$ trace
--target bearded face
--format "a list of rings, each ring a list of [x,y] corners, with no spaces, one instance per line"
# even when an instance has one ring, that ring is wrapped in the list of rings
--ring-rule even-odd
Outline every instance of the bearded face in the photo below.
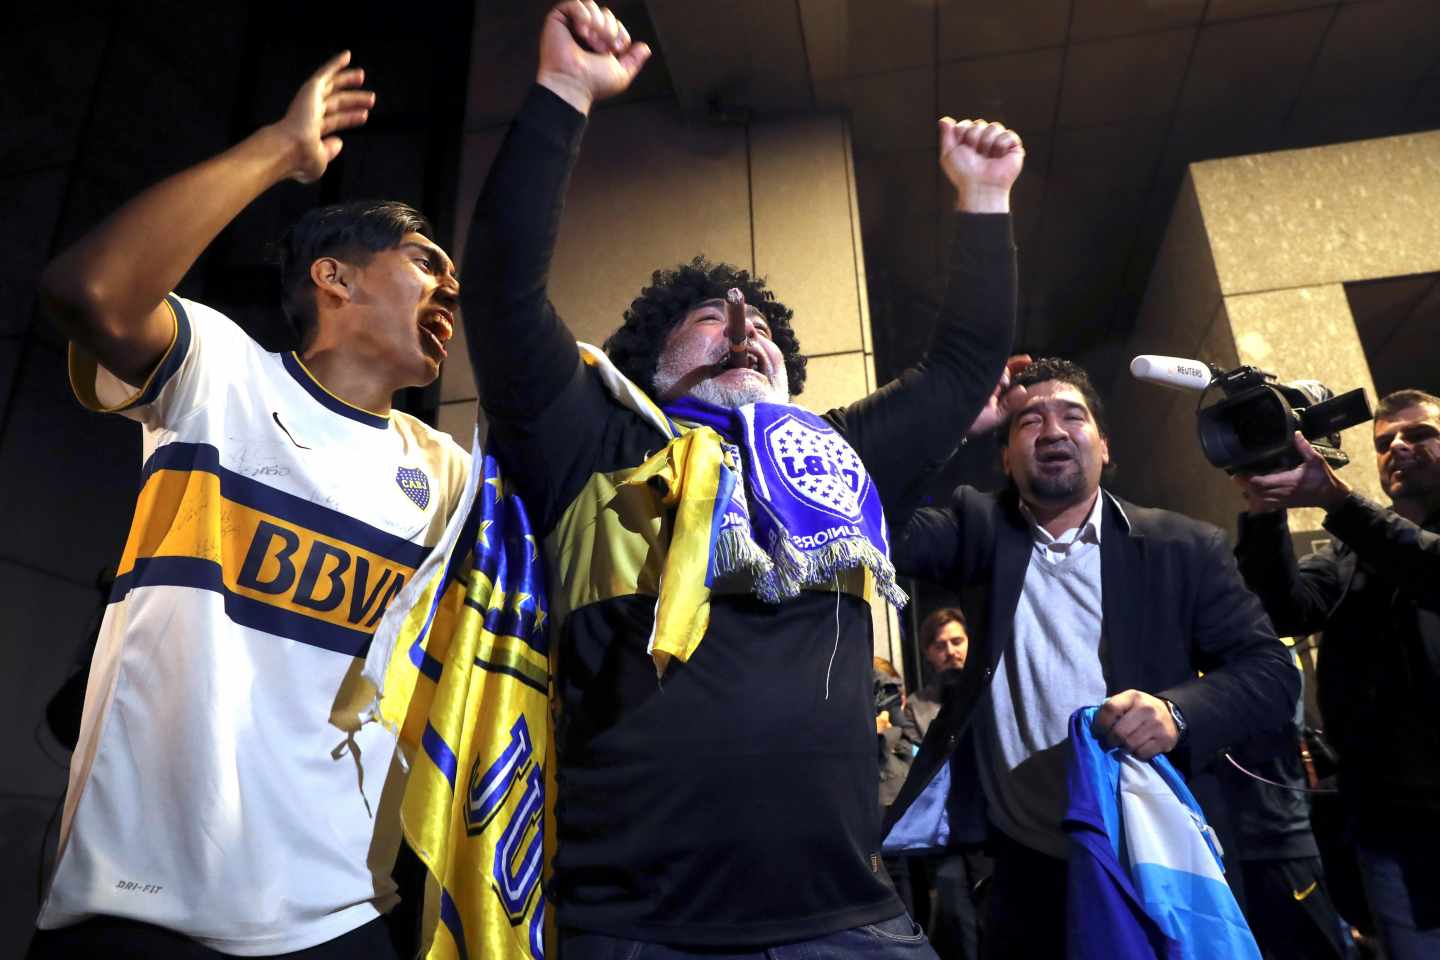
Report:
[[[1027,387],[1027,403],[1011,420],[1008,442],[1002,453],[1003,467],[1027,502],[1062,508],[1090,500],[1098,490],[1101,472],[1109,460],[1108,444],[1080,390],[1064,381],[1048,380]]]
[[[730,364],[731,348],[726,334],[725,301],[714,299],[697,305],[670,331],[657,363],[655,382],[660,401],[666,402],[686,395],[722,407],[734,407],[753,402],[788,402],[790,398],[788,376],[782,353],[771,338],[770,328],[762,313],[753,306],[746,306],[745,362],[737,367]]]
[[[1382,488],[1392,500],[1403,499],[1425,500],[1440,495],[1440,408],[1425,404],[1399,410],[1390,415],[1376,418],[1374,426],[1378,469]]]

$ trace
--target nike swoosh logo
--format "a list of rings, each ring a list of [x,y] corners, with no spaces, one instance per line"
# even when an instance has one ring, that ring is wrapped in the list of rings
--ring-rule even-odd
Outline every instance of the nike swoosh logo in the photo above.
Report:
[[[1312,882],[1309,886],[1302,890],[1292,891],[1292,895],[1297,902],[1305,900],[1310,895],[1314,892],[1318,884],[1318,880]]]

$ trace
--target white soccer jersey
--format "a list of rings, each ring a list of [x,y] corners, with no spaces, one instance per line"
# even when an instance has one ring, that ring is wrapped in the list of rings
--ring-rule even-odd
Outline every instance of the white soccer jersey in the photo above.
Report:
[[[470,458],[448,437],[399,412],[379,417],[329,395],[294,354],[268,354],[221,313],[173,296],[165,300],[176,317],[175,340],[150,379],[138,393],[72,350],[71,384],[87,407],[121,412],[142,424],[144,463],[137,508],[96,650],[66,797],[55,876],[38,921],[46,929],[98,914],[127,917],[177,930],[221,952],[257,956],[300,950],[336,937],[376,917],[397,900],[390,872],[399,841],[395,737],[378,723],[348,731],[363,695],[356,684],[371,635],[385,608],[444,531],[445,520],[463,492]]]

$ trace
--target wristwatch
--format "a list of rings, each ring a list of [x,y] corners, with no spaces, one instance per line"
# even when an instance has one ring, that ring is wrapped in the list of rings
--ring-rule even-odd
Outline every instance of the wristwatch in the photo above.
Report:
[[[1164,698],[1161,698],[1168,708],[1171,717],[1177,729],[1177,744],[1184,740],[1188,730],[1188,725],[1181,711],[1174,702]]]

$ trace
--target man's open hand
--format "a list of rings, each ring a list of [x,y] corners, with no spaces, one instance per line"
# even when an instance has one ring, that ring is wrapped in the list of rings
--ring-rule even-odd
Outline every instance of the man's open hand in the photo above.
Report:
[[[956,210],[978,213],[1008,213],[1010,191],[1023,166],[1025,151],[1019,135],[1000,124],[979,120],[955,120],[947,116],[939,119],[939,156],[941,168],[957,192]]]
[[[375,100],[374,92],[358,89],[365,77],[361,68],[347,68],[351,58],[350,51],[343,51],[322,65],[299,89],[282,119],[271,125],[272,129],[286,136],[292,145],[293,166],[287,177],[307,184],[319,179],[344,146],[336,132],[364,125]]]
[[[633,42],[626,28],[609,9],[591,0],[568,0],[552,8],[546,18],[540,39],[540,60],[537,82],[551,90],[582,113],[587,113],[593,103],[621,93],[627,89],[652,53],[648,44]]]
[[[1031,356],[1026,354],[1012,356],[1008,359],[995,388],[985,405],[967,430],[966,436],[978,436],[995,428],[1008,417],[1023,407],[1028,393],[1024,386],[1011,386],[1012,378],[1032,362]]]
[[[1149,694],[1131,689],[1117,694],[1107,699],[1096,713],[1093,730],[1107,748],[1122,748],[1140,760],[1147,761],[1174,748],[1179,741],[1179,733],[1165,701]]]
[[[1232,480],[1240,489],[1245,499],[1247,513],[1267,513],[1294,507],[1322,507],[1329,511],[1343,502],[1350,492],[1348,485],[1338,477],[1331,466],[1314,449],[1298,430],[1294,436],[1295,449],[1303,459],[1300,465],[1289,470],[1252,476],[1235,475]]]

